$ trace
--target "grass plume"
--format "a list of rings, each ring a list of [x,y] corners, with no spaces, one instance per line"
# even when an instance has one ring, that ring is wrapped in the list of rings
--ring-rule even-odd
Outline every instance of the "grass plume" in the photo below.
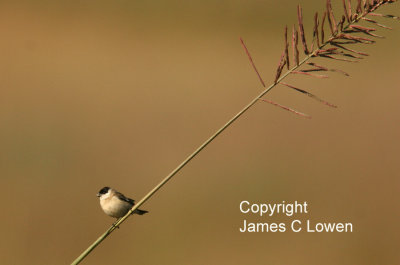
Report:
[[[296,91],[309,96],[328,106],[336,106],[327,102],[304,90],[289,84],[281,82],[288,74],[299,74],[317,78],[329,78],[324,74],[317,74],[313,72],[337,72],[349,77],[349,74],[339,69],[331,69],[325,66],[315,64],[312,60],[317,57],[332,60],[353,63],[357,63],[369,54],[347,47],[353,44],[372,44],[377,43],[375,39],[384,38],[383,36],[376,34],[376,28],[357,25],[361,21],[365,21],[385,29],[391,29],[391,28],[366,17],[371,16],[400,20],[399,16],[375,13],[375,10],[384,5],[396,2],[398,0],[357,0],[356,9],[352,8],[352,0],[342,0],[343,6],[343,14],[340,20],[336,20],[332,5],[331,0],[326,0],[326,8],[320,20],[318,13],[315,13],[314,18],[313,37],[310,50],[308,46],[304,27],[302,9],[300,5],[297,7],[298,29],[293,25],[292,34],[292,57],[295,62],[295,66],[282,75],[282,70],[285,63],[284,58],[290,58],[287,40],[287,27],[285,27],[285,47],[277,68],[274,80],[274,85],[280,84],[295,89]],[[298,35],[300,35],[301,43],[305,57],[300,63],[299,54],[299,48]],[[313,68],[300,69],[305,62]],[[327,33],[325,24],[328,24],[329,33]],[[277,107],[281,104],[273,104]]]

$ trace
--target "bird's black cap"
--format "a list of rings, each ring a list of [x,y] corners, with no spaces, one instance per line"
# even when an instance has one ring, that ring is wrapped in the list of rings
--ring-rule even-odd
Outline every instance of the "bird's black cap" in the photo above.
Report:
[[[105,187],[101,189],[97,194],[98,198],[99,197],[104,194],[105,194],[109,191],[110,187]]]

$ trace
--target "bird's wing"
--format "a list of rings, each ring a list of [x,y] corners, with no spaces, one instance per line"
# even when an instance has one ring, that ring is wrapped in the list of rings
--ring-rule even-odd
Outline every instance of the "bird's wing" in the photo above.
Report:
[[[116,192],[116,195],[120,200],[125,201],[131,204],[132,205],[136,204],[134,203],[136,202],[132,199],[125,197],[122,193]]]

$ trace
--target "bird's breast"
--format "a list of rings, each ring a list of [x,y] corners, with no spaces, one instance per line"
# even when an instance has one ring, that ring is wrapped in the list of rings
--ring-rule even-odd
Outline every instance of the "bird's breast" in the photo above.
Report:
[[[119,218],[123,216],[128,212],[131,207],[129,203],[122,201],[115,197],[110,197],[112,198],[108,198],[102,199],[100,200],[100,204],[104,212],[108,215],[115,218]]]

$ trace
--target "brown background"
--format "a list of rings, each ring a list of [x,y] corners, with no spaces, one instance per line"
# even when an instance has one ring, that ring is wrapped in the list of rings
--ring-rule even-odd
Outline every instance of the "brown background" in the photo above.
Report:
[[[261,87],[240,45],[239,36],[244,38],[266,82],[271,84],[283,45],[283,27],[295,23],[297,1],[224,0],[216,1],[117,1],[2,1],[0,5],[0,88],[0,171],[2,182],[2,207],[0,251],[1,264],[69,264],[114,221],[102,213],[95,195],[102,186],[109,185],[138,200],[215,131],[261,91]],[[300,76],[290,77],[291,82],[338,105],[339,109],[332,109],[284,87],[274,88],[268,98],[312,115],[312,120],[302,118],[261,101],[218,138],[158,193],[141,208],[151,211],[148,215],[132,218],[94,251],[82,264],[326,264],[399,264],[399,203],[400,63],[400,25],[386,20],[396,31],[379,31],[388,37],[375,45],[361,48],[372,55],[357,64],[318,61],[350,72],[350,79],[333,72],[329,81]],[[239,233],[244,218],[258,222],[289,222],[296,218],[318,222],[353,222],[354,233]],[[310,211],[308,215],[265,217],[246,216],[238,211],[241,200],[256,202],[308,201]],[[309,34],[313,12],[323,10],[324,2],[303,0],[305,23]],[[389,13],[399,13],[399,3],[383,8]]]

